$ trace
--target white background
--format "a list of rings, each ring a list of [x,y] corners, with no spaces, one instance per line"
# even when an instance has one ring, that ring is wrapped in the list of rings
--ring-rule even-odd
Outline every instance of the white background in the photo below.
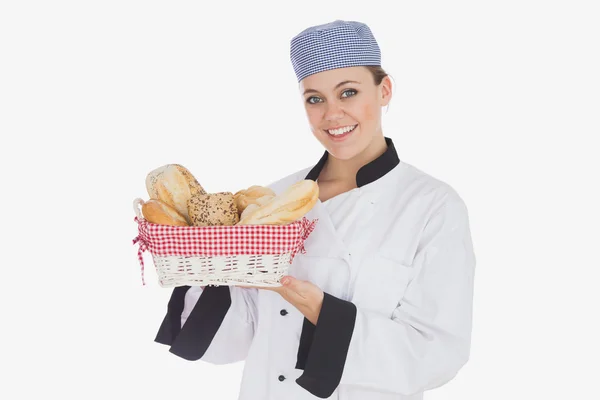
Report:
[[[383,65],[394,78],[394,97],[383,122],[385,135],[393,137],[401,159],[452,185],[468,204],[477,258],[475,314],[471,361],[450,384],[429,393],[427,399],[599,399],[599,234],[600,34],[597,1],[384,1],[214,2],[102,1],[3,1],[0,6],[0,99],[2,236],[1,351],[3,398],[124,399],[236,399],[243,364],[217,366],[178,359],[152,340],[163,318],[170,290],[160,288],[147,255],[146,286],[141,285],[132,208],[134,197],[146,197],[144,178],[149,171],[168,162],[187,166],[208,191],[235,191],[253,184],[265,184],[316,162],[324,151],[309,131],[289,57],[289,40],[303,28],[337,19],[359,20],[369,24],[382,49]]]

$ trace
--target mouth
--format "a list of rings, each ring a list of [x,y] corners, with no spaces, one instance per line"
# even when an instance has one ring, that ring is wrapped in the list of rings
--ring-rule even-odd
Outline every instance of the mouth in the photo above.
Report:
[[[358,125],[358,124],[354,125],[353,125],[341,127],[334,129],[325,130],[325,131],[331,138],[339,140],[348,136],[355,130]]]

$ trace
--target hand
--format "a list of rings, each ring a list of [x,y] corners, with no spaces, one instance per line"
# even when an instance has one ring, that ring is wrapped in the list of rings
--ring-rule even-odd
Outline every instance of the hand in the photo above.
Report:
[[[262,287],[263,290],[270,290],[278,293],[287,301],[295,307],[314,325],[316,325],[321,309],[324,297],[324,292],[318,287],[311,282],[300,280],[290,276],[284,276],[281,280],[282,286],[274,287]]]

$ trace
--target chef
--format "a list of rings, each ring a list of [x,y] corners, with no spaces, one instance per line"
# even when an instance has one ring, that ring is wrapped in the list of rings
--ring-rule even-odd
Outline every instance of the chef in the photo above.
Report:
[[[475,262],[467,209],[460,195],[448,184],[401,160],[393,141],[382,133],[381,114],[392,98],[391,80],[381,67],[381,52],[370,28],[362,22],[339,20],[304,30],[291,40],[291,58],[311,131],[324,148],[323,156],[311,165],[269,185],[277,194],[303,178],[317,181],[321,198],[305,217],[319,220],[305,244],[306,253],[297,254],[280,288],[229,287],[176,287],[173,292],[155,341],[169,346],[169,352],[186,360],[222,364],[245,360],[239,400],[295,400],[324,399],[355,400],[422,399],[425,391],[438,387],[452,380],[469,359]]]

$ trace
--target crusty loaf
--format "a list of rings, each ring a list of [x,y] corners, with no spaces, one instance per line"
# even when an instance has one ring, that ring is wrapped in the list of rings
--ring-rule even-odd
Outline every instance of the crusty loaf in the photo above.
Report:
[[[270,195],[275,196],[275,192],[270,188],[258,185],[253,185],[246,189],[243,189],[235,193],[234,196],[235,197],[242,195],[253,198],[257,198],[266,195]]]
[[[275,197],[274,195],[265,195],[256,199],[251,198],[245,199],[241,202],[236,202],[236,207],[241,220],[242,215],[247,214],[249,208],[255,209],[267,203]]]
[[[240,215],[242,214],[248,205],[252,204],[256,204],[261,205],[272,198],[275,197],[275,193],[272,189],[258,185],[254,185],[246,189],[241,190],[235,193],[234,198],[236,206]]]
[[[245,214],[238,224],[241,225],[285,225],[295,221],[302,217],[311,210],[318,200],[319,190],[317,183],[312,180],[302,180],[292,185],[282,193],[276,196],[265,204]]]
[[[232,192],[219,192],[221,193],[201,194],[193,195],[188,202],[188,216],[193,226],[228,226],[235,225],[239,220],[239,216],[234,201]]]
[[[274,195],[265,195],[254,200],[251,204],[255,204],[256,205],[261,206],[265,204],[275,197]]]
[[[189,221],[188,216],[187,204],[192,195],[197,194],[206,194],[206,192],[191,173],[191,172],[184,167],[178,164],[167,164],[152,171],[147,175],[146,182],[146,187],[150,198],[160,200],[174,208]]]
[[[240,215],[240,220],[241,220],[245,218],[251,213],[256,210],[260,207],[258,204],[249,204]]]
[[[144,218],[149,222],[156,224],[176,226],[187,226],[189,225],[185,217],[182,215],[175,209],[162,201],[154,199],[151,199],[143,203],[141,208]]]

